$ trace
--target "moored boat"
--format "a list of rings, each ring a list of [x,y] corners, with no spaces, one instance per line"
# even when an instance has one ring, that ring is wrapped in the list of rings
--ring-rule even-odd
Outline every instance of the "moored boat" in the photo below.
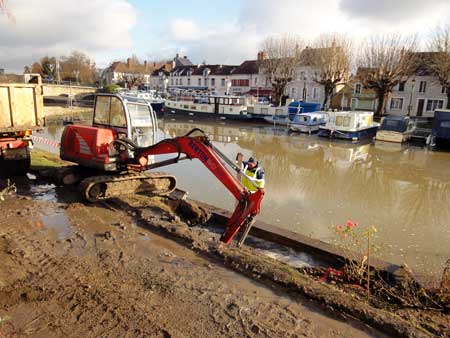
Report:
[[[328,116],[326,112],[313,112],[315,113],[310,113],[296,114],[293,119],[289,122],[288,126],[290,131],[297,132],[307,133],[311,134],[311,133],[319,131],[320,126],[326,124],[326,120]]]
[[[355,142],[364,139],[369,139],[374,137],[380,124],[373,121],[373,112],[359,111],[341,111],[339,112],[329,112],[329,118],[327,122],[324,126],[320,126],[319,129],[318,135],[322,137],[336,138],[341,139],[355,141]]]
[[[404,116],[388,115],[381,120],[381,124],[376,134],[376,140],[389,142],[402,143],[408,141],[415,129],[415,125],[412,120],[408,116]]]
[[[209,96],[184,96],[165,100],[165,106],[164,111],[166,115],[174,115],[203,118],[215,118],[235,120],[251,120],[251,115],[247,113],[247,98],[238,96],[224,96],[213,95]]]
[[[287,106],[279,107],[274,107],[275,112],[264,117],[264,120],[269,123],[287,126],[293,121],[295,115],[299,114],[308,113],[314,112],[319,110],[321,105],[319,103],[315,103],[299,101],[291,101]]]
[[[435,111],[432,126],[432,130],[427,140],[427,145],[433,147],[444,148],[450,148],[450,110],[439,109]]]

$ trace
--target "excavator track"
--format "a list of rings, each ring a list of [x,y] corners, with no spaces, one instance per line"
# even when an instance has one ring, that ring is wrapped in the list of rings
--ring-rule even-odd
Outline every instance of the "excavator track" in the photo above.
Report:
[[[80,189],[83,195],[88,201],[95,202],[112,198],[117,197],[133,195],[139,193],[145,193],[153,196],[158,195],[167,195],[174,191],[176,187],[176,177],[169,174],[161,172],[150,172],[145,173],[141,173],[118,175],[109,175],[95,176],[84,179],[80,184]]]

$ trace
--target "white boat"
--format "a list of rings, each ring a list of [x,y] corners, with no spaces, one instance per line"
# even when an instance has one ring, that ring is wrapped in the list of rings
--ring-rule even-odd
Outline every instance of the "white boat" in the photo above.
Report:
[[[272,124],[286,126],[288,125],[290,121],[288,117],[285,115],[270,115],[272,116],[268,116],[264,117],[264,120],[269,123]]]
[[[354,141],[358,141],[364,139],[373,139],[375,136],[380,124],[373,121],[374,112],[360,111],[341,111],[339,112],[329,112],[329,118],[326,124],[319,129],[318,135],[322,137],[336,138]]]
[[[123,91],[119,94],[123,97],[132,97],[136,98],[141,99],[151,104],[152,107],[155,112],[158,113],[162,112],[164,105],[164,99],[158,94],[153,90],[146,92],[127,91]]]
[[[270,104],[260,104],[258,103],[253,105],[249,105],[247,108],[248,113],[252,116],[252,119],[257,120],[263,120],[267,122],[272,123],[277,122],[277,121],[287,117],[288,113],[287,106],[274,106]],[[276,115],[275,119],[271,118]]]
[[[383,118],[381,122],[381,125],[376,134],[376,140],[389,142],[402,143],[408,141],[416,128],[416,126],[410,118],[406,116],[400,116],[390,115]]]
[[[237,120],[247,120],[251,119],[251,115],[247,113],[247,98],[239,96],[220,96],[216,95],[204,96],[195,96],[185,95],[183,96],[177,96],[166,100],[164,111],[166,115],[177,115],[181,116],[215,118]]]
[[[325,125],[329,115],[325,112],[315,112],[313,113],[306,113],[298,114],[294,116],[292,121],[289,121],[289,130],[294,132],[311,133],[319,131],[320,125]]]

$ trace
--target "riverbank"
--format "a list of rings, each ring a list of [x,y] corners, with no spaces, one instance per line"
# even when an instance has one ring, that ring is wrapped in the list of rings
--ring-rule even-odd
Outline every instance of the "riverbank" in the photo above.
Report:
[[[158,281],[155,291],[159,294],[170,287],[170,278],[163,282],[153,275],[161,268],[166,271],[167,267],[158,265],[154,260],[149,264],[139,258],[140,250],[156,250],[153,254],[166,256],[154,248],[152,237],[176,247],[184,254],[176,254],[178,260],[168,263],[174,275],[182,273],[184,281],[183,264],[192,255],[207,260],[206,266],[212,265],[211,283],[204,287],[216,295],[215,304],[210,297],[207,302],[196,306],[219,309],[216,317],[206,316],[198,320],[207,327],[213,326],[223,336],[238,336],[244,332],[251,336],[286,336],[290,331],[280,331],[273,322],[283,323],[302,319],[310,310],[296,308],[291,319],[286,316],[285,309],[266,307],[273,303],[262,298],[255,303],[247,299],[247,303],[236,303],[239,310],[235,320],[227,316],[228,306],[223,307],[221,294],[233,299],[241,287],[241,277],[230,272],[234,270],[257,282],[258,288],[266,289],[279,295],[289,295],[290,302],[299,306],[309,298],[335,318],[355,318],[392,336],[413,337],[446,336],[450,333],[450,324],[445,311],[428,308],[419,309],[373,297],[371,304],[366,303],[364,290],[329,278],[324,279],[324,270],[296,268],[262,255],[249,245],[239,249],[221,244],[216,233],[209,231],[211,225],[198,227],[190,227],[172,204],[163,199],[152,199],[141,196],[117,200],[96,206],[80,203],[75,191],[58,188],[56,201],[43,205],[35,199],[51,200],[48,195],[39,193],[33,200],[10,197],[6,210],[11,217],[0,225],[3,234],[9,234],[2,229],[14,223],[14,215],[22,215],[23,203],[35,205],[17,219],[17,225],[25,220],[30,223],[31,230],[45,231],[49,228],[57,229],[56,240],[44,235],[49,247],[56,251],[40,253],[46,257],[53,254],[63,258],[81,255],[94,265],[107,266],[108,275],[97,276],[97,271],[90,265],[84,268],[92,272],[88,285],[95,280],[95,295],[109,294],[102,288],[137,273],[137,267],[151,265],[154,269],[150,271],[144,270]],[[3,271],[5,276],[14,276],[19,267],[29,264],[37,270],[41,268],[38,261],[33,261],[29,253],[7,248],[4,258],[13,259],[11,270]],[[49,297],[53,300],[52,292],[41,290],[27,276],[22,275],[11,279],[9,287],[20,285],[14,290],[6,288],[10,294],[19,293],[20,288],[31,287],[37,299]],[[321,318],[304,332],[297,327],[291,333],[301,333],[307,336],[336,337],[347,329],[331,326],[335,333],[324,332]],[[263,309],[275,312],[275,318],[271,315],[261,322],[242,315],[250,314],[241,309]],[[0,310],[20,308],[29,303],[17,296],[12,303],[0,304]],[[206,278],[203,271],[198,271],[189,265],[193,273],[188,280],[193,284],[202,285],[202,280]],[[37,210],[56,210],[57,216],[44,223]],[[116,271],[122,260],[120,256],[127,257],[127,262],[138,262],[130,271],[121,268]],[[82,298],[76,307],[90,311],[89,298]],[[169,322],[168,327],[160,330],[174,330],[170,335],[176,337],[181,327]],[[239,327],[234,331],[225,331],[231,319],[240,322]],[[213,277],[216,268],[233,276],[219,279]],[[351,328],[357,325],[358,331],[342,334],[346,336],[361,336],[360,326],[352,322]],[[35,233],[22,234],[23,241],[34,241]],[[71,291],[78,295],[83,286],[74,282]],[[121,289],[114,296],[125,300],[129,295]],[[126,285],[131,284],[134,290],[141,288],[139,282],[127,280]],[[33,159],[34,163],[44,154],[47,161],[52,161],[52,155],[42,153]],[[51,284],[57,289],[59,283],[67,283],[66,277]],[[365,335],[380,336],[376,331],[363,331]],[[174,294],[186,303],[186,295]],[[172,304],[157,305],[178,307],[174,298]],[[71,260],[67,260],[68,270],[73,269]],[[11,321],[15,329],[22,324]],[[72,321],[75,328],[83,322]],[[130,311],[129,304],[120,310]],[[108,258],[107,265],[102,259],[103,255]],[[198,300],[190,299],[188,304],[193,304]],[[34,242],[42,248],[47,248],[41,243]],[[142,299],[146,293],[137,293]],[[0,316],[10,316],[5,311]],[[151,311],[147,303],[145,311]],[[246,325],[256,322],[255,327]],[[14,235],[7,240],[14,241]],[[19,259],[13,255],[19,252]],[[110,302],[110,295],[104,296]],[[230,289],[230,285],[234,285],[236,289]],[[121,312],[121,316],[131,317]],[[180,311],[176,316],[184,316]],[[201,336],[188,331],[194,336]]]

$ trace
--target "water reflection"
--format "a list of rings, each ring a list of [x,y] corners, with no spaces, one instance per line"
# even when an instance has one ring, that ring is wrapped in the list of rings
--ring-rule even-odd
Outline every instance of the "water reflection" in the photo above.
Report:
[[[246,156],[255,156],[264,166],[266,173],[266,193],[261,216],[264,220],[295,231],[331,242],[335,237],[333,226],[344,222],[350,218],[366,225],[376,225],[379,229],[377,241],[383,244],[382,256],[398,263],[406,262],[416,267],[438,270],[450,255],[450,173],[448,169],[450,162],[450,153],[431,152],[418,148],[389,144],[351,144],[342,142],[331,142],[307,135],[288,135],[285,131],[268,126],[255,126],[224,123],[220,125],[185,121],[161,121],[161,137],[183,135],[195,127],[203,129],[223,152],[233,159],[238,150]],[[169,168],[177,175],[182,186],[190,191],[193,197],[208,201],[213,204],[233,208],[234,203],[225,190],[200,164],[193,162]]]

